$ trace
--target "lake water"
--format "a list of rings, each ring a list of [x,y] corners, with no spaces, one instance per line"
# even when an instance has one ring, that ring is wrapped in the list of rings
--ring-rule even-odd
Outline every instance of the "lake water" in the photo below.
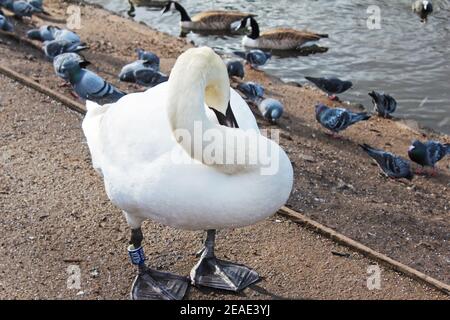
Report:
[[[435,11],[426,24],[422,24],[419,19],[411,10],[412,1],[358,0],[298,0],[294,1],[282,0],[273,1],[263,0],[238,1],[234,0],[185,0],[180,2],[192,16],[201,11],[215,9],[239,10],[256,14],[261,30],[282,26],[302,29],[329,34],[329,39],[320,40],[320,44],[329,48],[329,52],[307,56],[274,57],[262,69],[287,81],[306,82],[303,76],[335,76],[353,81],[355,87],[340,98],[361,103],[371,109],[372,105],[367,93],[372,90],[386,91],[398,100],[397,116],[418,120],[423,125],[450,134],[450,5],[447,0],[433,1]],[[176,36],[180,34],[178,12],[161,16],[160,10],[141,7],[136,10],[136,20],[142,21],[159,30]],[[226,53],[241,49],[241,36],[208,36],[191,33],[186,36],[197,45],[207,45]],[[89,0],[89,2],[103,5],[107,9],[126,15],[129,3],[125,0]],[[379,29],[374,29],[369,19],[368,8],[374,4],[380,9]]]

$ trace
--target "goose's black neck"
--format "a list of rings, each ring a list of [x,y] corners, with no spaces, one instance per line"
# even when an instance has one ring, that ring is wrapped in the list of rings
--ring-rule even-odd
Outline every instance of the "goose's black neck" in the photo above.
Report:
[[[260,36],[260,32],[258,23],[256,21],[253,17],[249,17],[250,21],[251,33],[247,36],[252,39],[256,39]]]
[[[179,11],[181,16],[181,20],[182,22],[191,21],[191,19],[188,14],[184,7],[177,2],[174,2],[175,7],[177,11]]]

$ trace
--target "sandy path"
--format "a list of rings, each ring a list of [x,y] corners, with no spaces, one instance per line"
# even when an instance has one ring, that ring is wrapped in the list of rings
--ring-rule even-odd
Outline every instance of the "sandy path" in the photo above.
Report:
[[[127,298],[134,271],[128,260],[126,247],[129,231],[119,210],[111,205],[105,195],[101,180],[91,168],[89,153],[81,130],[81,117],[48,98],[0,75],[1,96],[0,183],[0,251],[0,298],[85,298],[90,299]],[[260,272],[264,279],[257,287],[249,289],[238,295],[192,289],[187,298],[214,299],[247,298],[360,299],[438,299],[447,297],[397,273],[381,268],[381,290],[369,290],[366,285],[367,269],[371,261],[280,217],[276,216],[252,227],[218,233],[218,255],[247,264]],[[186,275],[196,260],[193,253],[200,248],[202,233],[178,231],[149,222],[145,224],[145,248],[152,264],[158,268]],[[81,290],[66,289],[67,267],[74,264],[81,268]],[[349,258],[334,256],[332,251],[350,254]]]
[[[8,277],[0,275],[0,287],[11,295],[21,297],[32,297],[35,291],[21,292],[20,285],[30,289],[42,287],[39,296],[43,297],[74,296],[73,292],[64,292],[67,266],[63,259],[80,259],[86,282],[86,297],[126,297],[133,270],[128,265],[125,249],[128,231],[116,209],[111,208],[104,194],[102,183],[93,173],[85,146],[81,149],[82,138],[78,116],[55,107],[43,95],[29,98],[29,106],[13,107],[7,99],[18,99],[21,105],[23,97],[5,84],[1,89],[0,147],[10,149],[0,153],[2,168],[18,180],[12,180],[0,172],[0,213],[7,212],[0,218],[2,228],[9,227],[0,233],[1,250],[14,251],[12,243],[22,245],[22,255],[0,260],[1,272],[8,272]],[[365,142],[404,155],[411,139],[425,137],[450,142],[449,137],[405,125],[402,121],[374,119],[347,130],[343,141],[331,141],[314,121],[312,109],[316,101],[327,102],[318,91],[284,84],[261,73],[248,70],[246,79],[263,83],[269,93],[282,100],[288,111],[279,124],[282,131],[281,142],[294,164],[296,184],[288,205],[320,222],[402,262],[448,283],[450,279],[450,230],[449,226],[450,208],[450,158],[440,163],[443,173],[436,179],[418,177],[409,186],[379,177],[378,170],[357,147],[357,143]],[[330,267],[339,269],[348,259],[331,256],[329,248],[315,248],[325,240],[313,240],[317,237],[281,219],[282,223],[265,222],[257,227],[231,232],[226,244],[219,240],[218,245],[229,258],[248,263],[273,281],[274,287],[266,287],[274,293],[292,297],[364,298],[391,298],[396,292],[367,292],[364,286],[368,261],[355,265],[361,259],[353,254],[350,265],[356,268],[353,273],[342,272],[343,277],[331,276],[323,258],[327,257]],[[77,31],[92,48],[85,54],[93,63],[92,69],[123,89],[131,92],[143,89],[117,82],[117,75],[122,65],[135,59],[133,49],[140,46],[160,54],[163,71],[168,73],[177,56],[189,46],[184,39],[176,39],[100,9],[82,6],[83,29]],[[195,261],[192,255],[200,246],[201,234],[183,233],[167,229],[162,232],[149,233],[154,228],[149,226],[147,237],[147,251],[156,250],[151,257],[157,266],[186,274]],[[0,62],[55,90],[69,94],[57,85],[61,82],[54,76],[51,64],[45,61],[41,52],[0,36]],[[45,2],[55,17],[63,17],[67,4],[54,0]],[[19,284],[9,277],[17,270],[23,270],[22,277],[34,279],[31,285]],[[295,251],[279,254],[284,251],[287,231]],[[252,255],[240,250],[240,240],[250,245]],[[263,231],[257,237],[250,233],[261,228],[272,230],[269,238]],[[16,32],[22,35],[29,26],[17,23]],[[33,232],[38,226],[41,232],[35,232],[47,242],[40,244]],[[89,274],[95,267],[102,270],[97,278]],[[308,247],[316,259],[303,258]],[[15,160],[15,153],[20,150],[25,160]],[[278,267],[285,275],[277,280],[275,274]],[[347,289],[356,287],[364,289],[359,291],[345,293]],[[266,259],[273,256],[283,259],[279,263]],[[34,142],[16,140],[25,135]],[[9,105],[16,114],[5,113]],[[45,24],[38,17],[32,23]],[[46,114],[44,105],[53,106]],[[269,127],[260,118],[260,126]],[[331,279],[338,283],[329,288]],[[229,233],[222,233],[218,236],[222,239]],[[32,114],[28,107],[39,112]],[[83,173],[89,178],[78,178]],[[94,240],[99,234],[103,240]],[[294,281],[288,279],[296,274]]]

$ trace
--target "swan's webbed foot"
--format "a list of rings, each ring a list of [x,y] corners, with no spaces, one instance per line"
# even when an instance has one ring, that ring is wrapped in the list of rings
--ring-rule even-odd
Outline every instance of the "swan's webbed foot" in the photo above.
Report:
[[[237,292],[242,290],[261,279],[257,272],[245,266],[222,260],[216,258],[214,254],[214,245],[215,231],[209,229],[203,252],[199,261],[191,271],[191,280],[194,285]]]
[[[182,300],[185,295],[189,285],[188,278],[165,272],[150,269],[144,265],[139,267],[139,273],[133,283],[131,291],[131,296],[133,300]]]
[[[189,286],[189,280],[188,278],[161,271],[153,270],[147,267],[145,263],[145,257],[143,249],[141,245],[143,238],[141,228],[137,229],[133,229],[130,242],[131,244],[128,249],[129,255],[132,263],[137,266],[139,272],[132,285],[131,294],[131,298],[134,300],[182,300]]]

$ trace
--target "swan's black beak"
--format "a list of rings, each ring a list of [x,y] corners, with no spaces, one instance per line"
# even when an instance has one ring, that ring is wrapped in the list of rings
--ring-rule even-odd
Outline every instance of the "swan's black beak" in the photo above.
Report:
[[[230,103],[228,103],[228,107],[225,115],[217,110],[213,108],[209,109],[213,110],[218,120],[219,124],[227,127],[234,128],[239,128],[239,126],[233,113]]]

